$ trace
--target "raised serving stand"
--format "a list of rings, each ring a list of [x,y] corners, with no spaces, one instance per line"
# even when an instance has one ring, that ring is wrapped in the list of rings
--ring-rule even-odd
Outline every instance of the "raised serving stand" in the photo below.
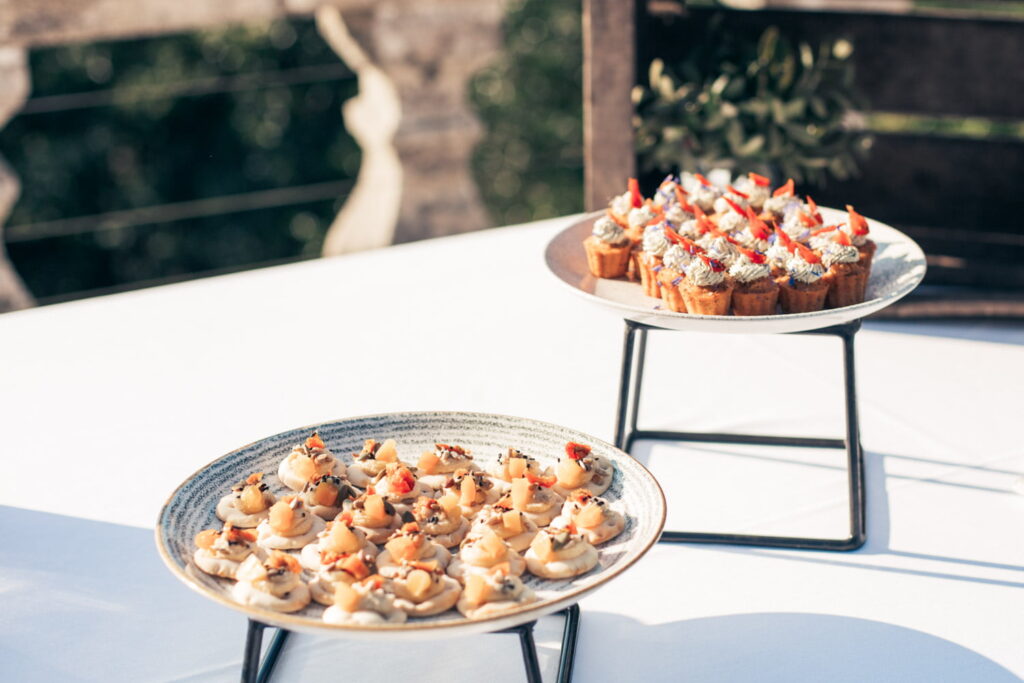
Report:
[[[242,683],[265,683],[269,680],[290,632],[283,628],[277,628],[265,655],[261,661],[264,629],[273,627],[249,618],[241,677]],[[558,683],[569,683],[572,677],[578,636],[580,613],[579,606],[574,604],[558,612],[565,615],[557,678]],[[496,634],[518,633],[528,683],[543,683],[533,632],[536,620],[491,633]]]
[[[849,535],[843,538],[818,538],[682,531],[663,531],[660,542],[712,543],[838,551],[856,550],[866,542],[864,465],[856,398],[854,352],[854,339],[864,317],[882,309],[910,293],[923,279],[926,269],[924,253],[912,239],[888,225],[868,219],[871,235],[878,247],[872,262],[872,272],[865,301],[851,306],[799,314],[780,314],[756,317],[686,315],[661,309],[660,301],[644,296],[638,283],[594,278],[589,271],[582,245],[600,212],[589,215],[558,233],[548,244],[544,257],[551,273],[572,291],[623,316],[625,327],[615,429],[615,445],[628,453],[637,441],[648,440],[759,445],[769,447],[840,448],[846,451],[849,503]],[[842,339],[846,430],[844,438],[816,438],[640,429],[637,424],[645,362],[647,335],[649,330],[751,334],[789,334],[834,336]],[[845,222],[847,213],[824,207],[820,209],[826,224]]]
[[[577,602],[586,594],[629,568],[656,543],[665,522],[665,501],[658,482],[641,464],[619,449],[582,432],[537,420],[485,413],[429,411],[362,416],[298,428],[259,440],[220,458],[193,474],[173,492],[161,511],[156,530],[157,547],[166,565],[176,577],[205,597],[246,615],[248,623],[241,678],[244,683],[269,681],[291,632],[306,632],[346,639],[389,641],[454,637],[480,633],[518,633],[527,680],[531,683],[541,683],[542,679],[533,633],[538,618],[556,613],[565,615],[557,681],[567,683],[572,677],[581,614]],[[600,567],[579,577],[543,583],[544,594],[534,603],[479,619],[439,615],[375,628],[347,628],[323,624],[316,605],[293,614],[274,613],[241,604],[232,599],[227,583],[193,568],[194,537],[202,530],[220,524],[213,512],[222,493],[253,472],[275,472],[280,459],[315,429],[335,453],[357,453],[367,435],[394,435],[410,450],[428,447],[442,434],[453,443],[466,445],[481,455],[500,452],[511,445],[550,459],[572,441],[591,444],[596,453],[614,462],[617,472],[607,495],[631,521],[619,536],[602,546]],[[286,493],[273,476],[267,478],[279,496]],[[277,629],[263,653],[265,629]],[[528,585],[538,579],[523,577]]]
[[[838,551],[856,550],[866,542],[866,524],[863,450],[861,446],[856,396],[854,358],[854,337],[861,326],[860,320],[820,329],[789,333],[836,336],[842,339],[846,430],[845,438],[839,439],[673,431],[640,429],[637,424],[642,384],[648,330],[663,329],[652,325],[626,320],[615,434],[615,445],[628,453],[636,441],[645,440],[762,445],[780,447],[841,448],[846,450],[848,484],[850,535],[838,539],[664,530],[659,542],[682,543],[712,543]]]

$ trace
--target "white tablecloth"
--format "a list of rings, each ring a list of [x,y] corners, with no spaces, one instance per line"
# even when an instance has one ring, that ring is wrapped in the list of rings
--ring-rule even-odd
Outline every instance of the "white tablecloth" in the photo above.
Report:
[[[358,414],[427,409],[493,412],[535,417],[612,438],[623,324],[620,318],[577,297],[546,272],[542,247],[569,219],[561,219],[13,313],[0,317],[0,455],[0,680],[65,681],[231,680],[238,677],[246,619],[187,590],[162,566],[151,531],[161,504],[178,483],[204,464],[239,445],[296,426]],[[857,364],[868,492],[868,544],[855,554],[659,544],[635,568],[584,600],[575,681],[671,680],[704,681],[1009,681],[1024,676],[1024,498],[1011,490],[1024,465],[1020,428],[1024,374],[1024,327],[871,323],[857,337]],[[835,436],[842,435],[839,341],[831,338],[709,335],[655,331],[651,336],[642,422],[644,426]],[[669,495],[669,528],[800,534],[845,534],[846,506],[841,452],[639,444],[634,453],[650,465]],[[285,649],[276,680],[391,680],[411,671],[418,681],[524,680],[515,635],[482,636],[391,648],[298,635]],[[538,624],[542,663],[553,676],[561,619],[551,616]]]

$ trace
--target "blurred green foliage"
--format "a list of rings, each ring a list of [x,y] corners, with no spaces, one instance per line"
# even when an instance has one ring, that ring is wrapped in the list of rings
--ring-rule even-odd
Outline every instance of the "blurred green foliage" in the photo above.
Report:
[[[637,110],[637,147],[642,169],[664,172],[725,167],[738,172],[754,171],[821,185],[829,175],[842,180],[857,174],[857,159],[867,151],[871,141],[865,130],[849,125],[852,114],[866,105],[855,89],[852,59],[853,45],[847,40],[823,41],[813,46],[805,42],[793,43],[773,25],[758,35],[725,27],[721,13],[712,18],[702,41],[694,43],[682,60],[669,66],[657,58],[650,64],[648,85],[635,87],[633,95]]]
[[[273,73],[314,65],[338,65],[338,59],[316,32],[312,21],[280,21],[272,23],[159,38],[34,50],[30,55],[34,98],[91,92],[102,106],[75,106],[61,110],[22,113],[0,131],[0,149],[21,177],[23,192],[7,224],[14,226],[130,208],[350,178],[355,178],[360,158],[358,146],[344,130],[339,107],[357,91],[354,77],[342,68],[331,78],[287,86],[271,84]],[[127,226],[70,236],[10,243],[7,250],[34,295],[45,297],[201,271],[317,254],[324,234],[343,198],[135,227]],[[161,95],[160,88],[168,84],[209,83],[208,79],[232,78],[250,73],[258,83],[230,91],[184,96]]]
[[[470,87],[470,97],[487,131],[474,155],[473,168],[483,198],[495,224],[504,225],[582,211],[583,202],[581,5],[580,1],[517,0],[508,7],[504,29],[506,46],[498,60],[475,76]]]

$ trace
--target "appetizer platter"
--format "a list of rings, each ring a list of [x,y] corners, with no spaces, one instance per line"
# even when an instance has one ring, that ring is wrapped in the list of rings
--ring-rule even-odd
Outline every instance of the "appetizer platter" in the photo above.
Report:
[[[462,412],[424,412],[373,415],[300,428],[254,442],[213,461],[180,485],[162,507],[156,530],[157,547],[169,569],[192,589],[259,622],[295,631],[329,632],[350,637],[441,637],[509,629],[574,604],[584,595],[627,569],[657,541],[665,520],[665,501],[657,481],[639,463],[615,447],[574,430],[523,418]]]
[[[767,178],[753,174],[729,180],[716,171],[716,184],[698,173],[666,177],[652,198],[643,197],[634,178],[626,192],[613,198],[605,211],[591,214],[560,232],[548,244],[544,255],[549,270],[563,284],[596,303],[620,312],[626,319],[664,329],[746,333],[783,333],[813,330],[849,322],[884,308],[912,291],[923,279],[926,268],[924,254],[914,241],[892,227],[861,215],[850,205],[844,211],[817,206],[812,197],[796,195],[792,180],[773,190]]]

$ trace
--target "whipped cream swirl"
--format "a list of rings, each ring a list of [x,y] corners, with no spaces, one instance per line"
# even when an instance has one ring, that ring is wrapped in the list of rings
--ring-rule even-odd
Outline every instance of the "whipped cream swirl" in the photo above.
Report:
[[[593,235],[602,242],[612,245],[621,245],[628,242],[628,237],[622,227],[613,220],[606,216],[602,216],[595,221],[592,231]]]
[[[687,271],[687,275],[690,281],[695,285],[703,287],[712,287],[722,283],[725,278],[725,271],[715,271],[703,258],[697,258],[692,260]]]

